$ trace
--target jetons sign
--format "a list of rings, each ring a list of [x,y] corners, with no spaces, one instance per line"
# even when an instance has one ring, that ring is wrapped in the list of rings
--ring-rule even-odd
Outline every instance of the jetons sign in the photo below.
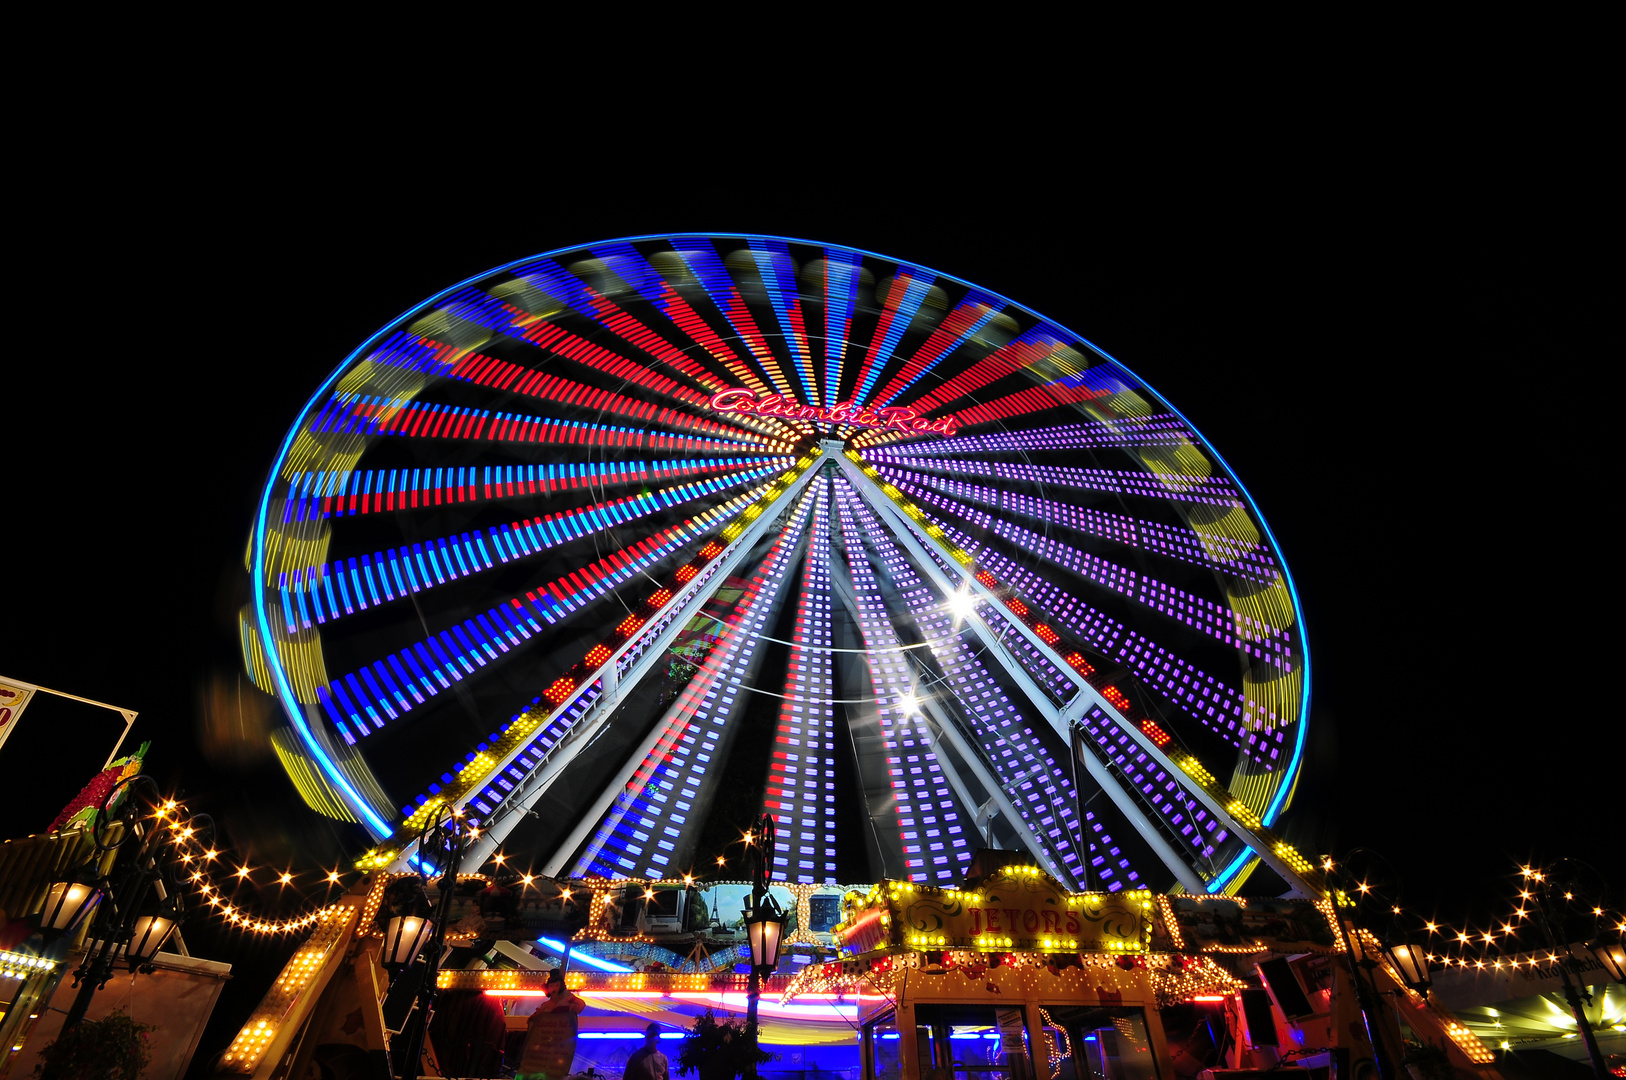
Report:
[[[714,394],[708,406],[714,411],[782,417],[788,419],[806,419],[909,434],[938,434],[951,437],[956,434],[957,426],[950,415],[934,421],[921,417],[915,409],[907,407],[887,407],[876,410],[868,406],[861,407],[850,401],[827,408],[804,405],[775,393],[758,395],[746,388],[733,388]]]
[[[842,923],[836,929],[845,956],[858,956],[894,947],[909,949],[963,948],[982,951],[1027,950],[1054,953],[1093,952],[1121,953],[1141,951],[1148,943],[1154,918],[1152,894],[1139,891],[1112,893],[1069,893],[1035,866],[1013,866],[1000,869],[971,889],[941,888],[901,881],[882,882],[866,896],[848,893]]]

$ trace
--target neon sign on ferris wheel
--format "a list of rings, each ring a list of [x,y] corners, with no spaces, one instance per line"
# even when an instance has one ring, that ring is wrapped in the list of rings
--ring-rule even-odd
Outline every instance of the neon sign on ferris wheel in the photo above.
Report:
[[[957,426],[951,415],[932,421],[920,416],[916,409],[905,407],[886,407],[878,410],[849,401],[825,408],[802,404],[777,393],[758,394],[747,388],[731,388],[715,394],[708,404],[712,411],[775,416],[787,419],[806,419],[909,434],[933,433],[949,437],[956,435]]]

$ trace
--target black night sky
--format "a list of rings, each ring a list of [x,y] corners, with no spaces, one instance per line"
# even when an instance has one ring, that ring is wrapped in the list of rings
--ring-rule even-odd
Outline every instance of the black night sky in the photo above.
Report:
[[[848,244],[935,268],[1006,295],[1076,331],[1133,369],[1193,421],[1253,493],[1294,574],[1310,636],[1315,746],[1295,807],[1318,821],[1316,855],[1368,844],[1397,864],[1412,904],[1454,920],[1499,914],[1517,863],[1573,855],[1594,863],[1619,892],[1621,723],[1612,699],[1612,488],[1607,461],[1609,340],[1592,330],[1605,295],[1585,253],[1586,205],[1482,169],[1473,148],[1418,144],[1355,156],[1326,143],[1268,157],[1235,148],[1188,159],[1168,152],[1113,171],[1061,140],[1044,156],[968,153],[917,174],[908,154],[821,164],[784,158],[656,164],[607,157],[589,166],[493,157],[365,152],[279,128],[260,141],[146,150],[140,182],[82,177],[43,196],[25,253],[40,275],[14,310],[5,385],[6,594],[0,673],[141,710],[132,740],[153,739],[149,770],[219,819],[224,837],[257,864],[331,868],[362,839],[305,811],[274,762],[206,757],[198,738],[207,688],[237,684],[236,589],[254,499],[285,428],[316,384],[368,334],[444,286],[518,257],[621,235],[690,230],[762,232]],[[8,836],[40,830],[100,764],[117,729],[114,715],[41,697],[1,754],[12,789]],[[193,950],[258,971],[288,947],[198,928]],[[246,978],[235,983],[221,1009],[248,1009]]]

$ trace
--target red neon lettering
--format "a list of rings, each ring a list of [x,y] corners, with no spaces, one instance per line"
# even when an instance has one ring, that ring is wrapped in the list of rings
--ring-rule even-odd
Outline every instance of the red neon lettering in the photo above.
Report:
[[[1023,918],[1023,928],[1030,933],[1038,932],[1040,924],[1039,914],[1036,910],[1028,909],[1022,912]]]
[[[991,932],[1003,932],[1000,922],[999,915],[999,909],[986,909],[987,925],[987,929]]]
[[[830,408],[801,404],[776,393],[766,393],[759,396],[749,389],[734,387],[717,393],[708,400],[708,408],[713,411],[776,416],[791,419],[817,420],[825,422],[913,434],[936,433],[952,436],[958,430],[951,416],[934,421],[924,419],[913,407],[887,407],[876,411],[851,401],[838,403]]]
[[[754,395],[752,391],[742,388],[734,388],[720,392],[712,397],[709,403],[710,409],[714,411],[752,412],[755,408]]]
[[[1078,912],[1070,910],[1066,912],[1065,930],[1064,932],[1070,935],[1078,935],[1081,931],[1081,927]]]
[[[885,428],[906,431],[910,430],[908,422],[915,418],[917,414],[914,409],[905,407],[889,407],[880,411],[885,420],[884,424]]]
[[[973,907],[968,909],[968,912],[972,918],[972,935],[975,936],[981,933],[982,909]]]
[[[1042,918],[1044,931],[1047,933],[1058,933],[1060,930],[1060,919],[1057,912],[1046,909],[1040,913]]]

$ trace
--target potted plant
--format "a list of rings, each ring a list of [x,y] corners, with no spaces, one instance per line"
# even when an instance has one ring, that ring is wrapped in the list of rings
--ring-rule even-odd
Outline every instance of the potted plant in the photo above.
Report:
[[[744,1075],[754,1075],[758,1067],[778,1059],[778,1055],[764,1051],[757,1044],[755,1031],[743,1021],[732,1018],[719,1022],[709,1008],[684,1038],[677,1055],[678,1073],[687,1076],[691,1071],[698,1072],[698,1080],[733,1080]]]
[[[98,1021],[85,1020],[64,1032],[42,1049],[34,1074],[40,1080],[136,1080],[151,1060],[150,1032],[156,1029],[155,1025],[136,1023],[121,1009]]]
[[[1455,1070],[1444,1045],[1422,1040],[1408,1038],[1405,1043],[1406,1052],[1401,1062],[1415,1080],[1455,1080]]]

